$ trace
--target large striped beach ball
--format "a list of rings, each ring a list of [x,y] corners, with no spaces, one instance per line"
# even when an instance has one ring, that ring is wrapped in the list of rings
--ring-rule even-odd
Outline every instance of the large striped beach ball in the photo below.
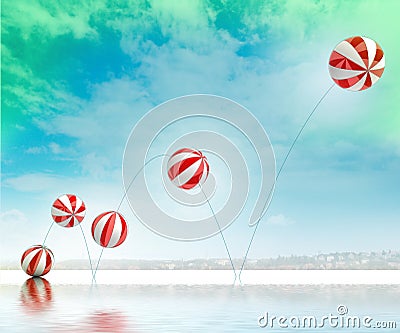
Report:
[[[123,216],[117,212],[113,211],[109,211],[101,214],[95,218],[91,229],[93,238],[100,246],[108,248],[113,248],[118,246],[122,244],[125,240],[127,236],[127,224]]]
[[[329,71],[330,75],[336,84],[345,89],[356,91],[364,90],[370,87],[377,82],[382,75],[385,67],[385,57],[382,48],[373,40],[367,37],[355,36],[342,41],[336,46],[331,54],[329,61]]]
[[[54,256],[51,250],[46,247],[42,245],[34,245],[26,250],[23,254],[21,260],[21,267],[28,275],[36,277],[42,276],[48,273],[51,269],[53,265],[54,260]]]
[[[65,227],[73,227],[79,225],[85,217],[86,212],[86,208],[84,203],[78,196],[71,194],[64,194],[57,198],[54,202],[51,209],[51,214],[54,221],[59,225]]]
[[[206,180],[209,173],[209,165],[205,156],[198,150],[188,148],[184,148],[175,152],[169,159],[167,165],[168,171],[168,175],[171,181],[178,187],[186,190],[191,189],[200,184],[201,186]]]

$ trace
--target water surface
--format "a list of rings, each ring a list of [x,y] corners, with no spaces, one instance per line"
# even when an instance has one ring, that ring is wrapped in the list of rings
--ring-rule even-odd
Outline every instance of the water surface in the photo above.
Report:
[[[266,312],[276,316],[303,316],[310,315],[318,317],[331,313],[336,315],[338,305],[346,305],[349,315],[368,316],[381,321],[397,321],[397,329],[368,329],[367,332],[400,332],[400,285],[365,286],[349,285],[281,285],[247,286],[195,285],[191,286],[179,285],[172,286],[160,285],[53,285],[45,279],[28,279],[21,285],[0,285],[0,332],[245,332],[249,331],[304,332],[365,332],[367,329],[355,329],[351,328],[335,329],[329,327],[313,329],[304,329],[269,327],[263,329],[258,326],[258,318]]]

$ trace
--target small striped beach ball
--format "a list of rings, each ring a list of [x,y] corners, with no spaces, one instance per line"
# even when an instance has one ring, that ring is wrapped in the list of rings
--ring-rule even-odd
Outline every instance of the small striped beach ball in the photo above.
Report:
[[[21,267],[28,275],[36,277],[42,276],[48,273],[51,269],[53,265],[54,260],[54,256],[51,250],[46,247],[42,245],[34,245],[26,250],[23,254],[21,260]]]
[[[51,213],[53,220],[59,225],[65,227],[73,227],[79,225],[84,218],[86,213],[86,209],[85,205],[81,199],[77,196],[72,194],[64,194],[57,198],[54,202],[52,206]]]
[[[117,212],[113,211],[109,211],[101,214],[97,216],[92,225],[92,229],[91,229],[93,238],[100,246],[109,248],[113,248],[118,246],[122,244],[125,240],[127,236],[127,224],[123,216]]]
[[[176,186],[182,189],[188,190],[193,188],[197,185],[202,185],[207,179],[209,172],[209,165],[205,156],[198,150],[188,148],[184,148],[175,152],[169,159],[167,165],[169,178]]]
[[[377,82],[382,75],[385,67],[385,57],[382,48],[373,40],[366,37],[356,36],[347,39],[339,43],[331,53],[329,61],[329,71],[330,75],[336,84],[345,89],[356,91],[364,90],[370,87]]]

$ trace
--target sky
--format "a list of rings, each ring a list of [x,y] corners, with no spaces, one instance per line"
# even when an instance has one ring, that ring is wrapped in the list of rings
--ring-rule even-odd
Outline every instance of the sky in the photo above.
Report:
[[[24,250],[34,244],[41,243],[51,223],[50,208],[53,201],[62,193],[75,193],[83,199],[88,209],[82,225],[93,257],[97,257],[101,249],[91,238],[90,229],[93,219],[102,212],[116,208],[123,195],[122,162],[125,145],[132,129],[149,110],[170,99],[189,94],[211,94],[226,97],[244,106],[257,118],[267,133],[274,149],[278,169],[300,128],[317,101],[332,84],[328,71],[328,57],[337,43],[351,36],[362,35],[376,40],[385,51],[386,67],[383,76],[373,88],[360,92],[350,92],[335,86],[321,104],[298,141],[276,185],[271,204],[259,228],[249,255],[254,258],[310,254],[323,252],[399,250],[400,118],[398,77],[400,73],[398,31],[395,26],[400,5],[397,0],[341,1],[259,1],[186,0],[172,1],[68,1],[6,0],[2,2],[1,111],[1,191],[2,261],[18,261]],[[161,259],[227,257],[219,235],[198,242],[178,242],[156,235],[139,222],[125,200],[120,210],[129,222],[129,234],[125,243],[117,248],[104,251],[104,258]],[[79,228],[53,227],[46,243],[53,251],[57,260],[87,258]],[[252,233],[246,211],[224,233],[233,257],[243,257]],[[250,194],[248,208],[256,198]],[[256,162],[248,161],[250,169]]]

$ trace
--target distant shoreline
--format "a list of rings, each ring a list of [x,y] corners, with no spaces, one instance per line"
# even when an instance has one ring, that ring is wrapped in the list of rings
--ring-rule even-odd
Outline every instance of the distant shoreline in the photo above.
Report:
[[[246,285],[346,285],[400,285],[400,270],[383,271],[379,270],[297,270],[293,271],[285,270],[244,270],[241,276],[241,284]],[[239,280],[235,278],[233,271],[224,270],[126,270],[121,274],[115,270],[98,270],[96,277],[97,284],[124,285],[227,285],[240,284]],[[44,277],[53,285],[90,285],[92,281],[91,270],[53,270]],[[30,277],[21,270],[1,270],[0,275],[0,286],[9,285],[21,285]]]
[[[386,250],[375,252],[341,252],[321,254],[321,253],[309,256],[302,255],[280,256],[273,258],[261,258],[255,259],[249,258],[246,262],[245,269],[248,270],[400,270],[400,251]],[[196,259],[154,259],[150,260],[136,259],[103,259],[100,264],[100,269],[119,270],[231,270],[231,264],[228,258],[198,258]],[[87,259],[71,259],[69,260],[57,261],[53,269],[58,270],[87,270],[91,268]],[[0,264],[0,269],[20,269],[18,260],[12,261],[3,261]],[[233,258],[234,267],[241,267],[243,262],[243,258]],[[92,258],[92,266],[97,264],[97,259]]]

